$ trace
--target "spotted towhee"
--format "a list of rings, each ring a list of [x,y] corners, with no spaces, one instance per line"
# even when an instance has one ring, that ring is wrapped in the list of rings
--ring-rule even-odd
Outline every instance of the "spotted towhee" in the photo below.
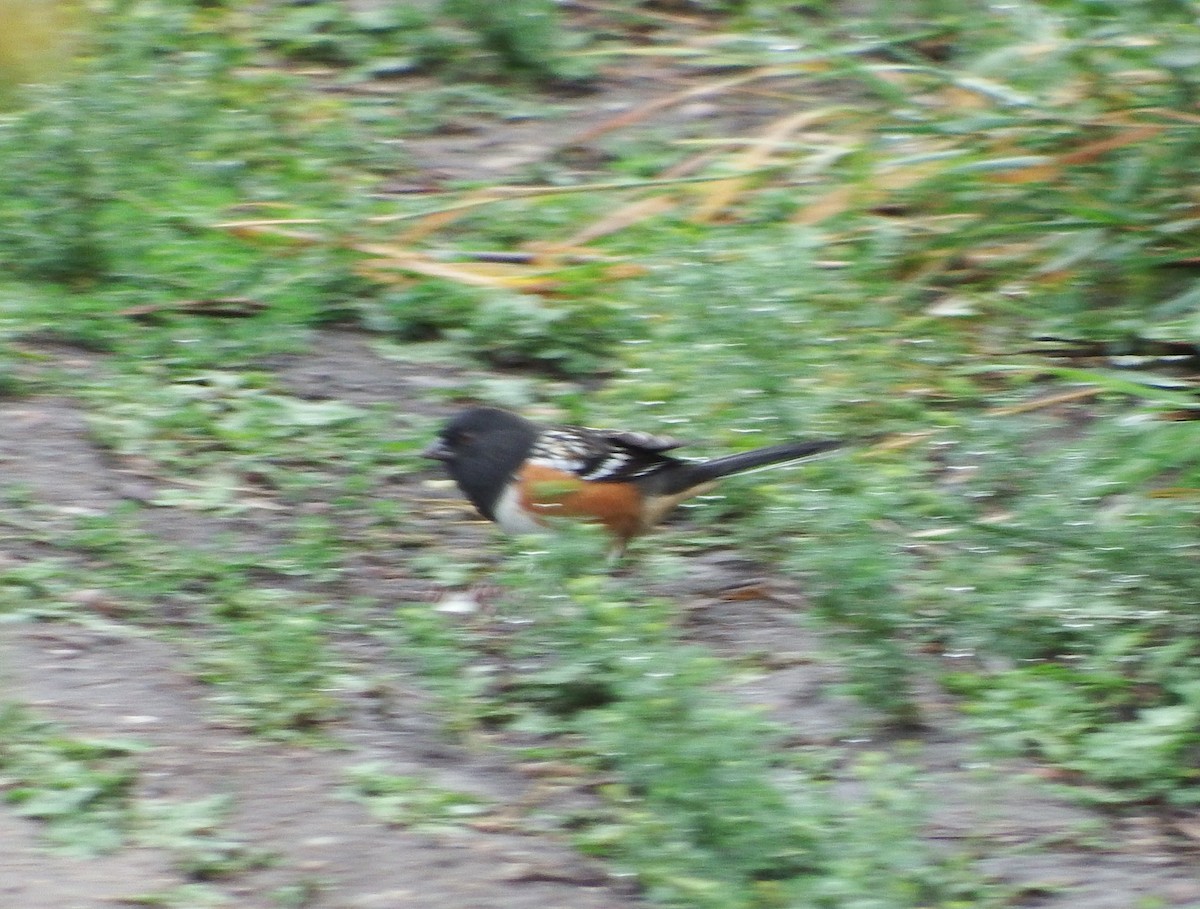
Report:
[[[702,461],[684,461],[665,454],[683,443],[643,433],[564,426],[545,427],[510,412],[490,407],[472,407],[451,418],[423,455],[444,462],[449,474],[482,515],[512,534],[544,530],[550,518],[565,517],[601,523],[615,539],[619,553],[632,538],[650,529],[681,501],[710,490],[719,478],[760,467],[799,460],[843,445],[842,440],[799,440]]]

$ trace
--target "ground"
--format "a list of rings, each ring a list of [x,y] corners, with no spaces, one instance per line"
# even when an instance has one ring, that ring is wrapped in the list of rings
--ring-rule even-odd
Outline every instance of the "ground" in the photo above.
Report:
[[[640,904],[632,883],[577,855],[557,837],[493,822],[428,832],[386,826],[344,795],[347,768],[380,761],[395,772],[428,774],[451,790],[474,793],[520,816],[540,804],[587,797],[585,793],[539,783],[540,768],[509,762],[502,748],[452,742],[403,660],[363,640],[343,639],[338,646],[372,686],[339,693],[351,709],[335,729],[336,749],[269,744],[214,720],[207,689],[190,674],[185,652],[135,626],[100,620],[96,627],[30,622],[6,625],[3,646],[3,698],[27,704],[79,735],[136,739],[150,747],[138,757],[144,797],[184,800],[226,794],[236,807],[227,825],[251,847],[276,857],[269,866],[208,883],[237,906],[269,905],[279,894],[312,888],[305,906],[614,907]],[[1200,877],[1153,820],[1114,822],[1055,797],[1033,778],[1033,766],[981,762],[949,706],[930,693],[926,713],[939,721],[919,737],[920,784],[932,809],[928,837],[954,847],[972,843],[989,873],[1020,887],[1019,905],[1124,909],[1135,905],[1192,905],[1200,900]],[[762,573],[735,552],[698,556],[689,577],[662,591],[674,600],[689,637],[732,657],[770,652],[770,670],[736,688],[737,696],[768,709],[806,742],[844,743],[847,750],[900,746],[911,762],[914,747],[863,734],[856,704],[837,689],[840,670],[825,654],[820,634],[802,624],[803,592]],[[83,414],[69,398],[34,398],[7,403],[0,412],[0,450],[7,482],[24,486],[39,503],[72,515],[107,512],[125,498],[145,498],[150,481],[112,463],[91,440]],[[188,883],[166,853],[147,848],[128,848],[93,858],[75,858],[43,848],[38,823],[0,812],[4,904],[51,909],[91,909]],[[439,376],[379,357],[366,336],[329,332],[306,354],[277,363],[279,379],[295,393],[369,403],[422,400]],[[155,533],[195,543],[232,531],[244,546],[261,545],[288,516],[265,512],[250,521],[221,521],[170,508],[153,508],[143,513]],[[431,498],[445,507],[422,519],[424,531],[485,546],[491,530],[467,518],[432,472],[412,478],[389,494]],[[360,567],[347,582],[353,591],[392,604],[427,602],[435,592],[396,565]],[[31,554],[16,544],[3,557],[11,562]],[[751,591],[736,598],[722,592],[740,587]],[[79,368],[103,368],[86,356]]]
[[[289,905],[335,909],[418,906],[428,909],[612,908],[644,905],[630,877],[577,854],[558,832],[527,820],[594,798],[568,771],[513,759],[502,735],[466,739],[448,735],[436,704],[400,655],[349,631],[335,642],[357,683],[333,693],[344,709],[324,747],[265,741],[221,720],[211,706],[212,690],[195,678],[185,616],[163,603],[162,622],[184,629],[164,640],[147,621],[128,622],[104,592],[83,588],[73,593],[92,621],[20,621],[1,626],[0,700],[26,704],[73,735],[137,740],[139,798],[181,800],[229,796],[228,832],[272,861],[205,882],[205,897],[241,907]],[[1177,830],[1165,830],[1159,817],[1114,817],[1077,806],[1052,790],[1036,765],[983,757],[944,694],[925,693],[926,729],[894,738],[877,730],[839,684],[844,674],[817,630],[805,621],[805,592],[736,552],[719,550],[689,557],[688,576],[650,591],[670,600],[687,638],[734,659],[752,656],[764,670],[731,686],[732,693],[795,731],[796,741],[838,745],[847,763],[866,750],[903,753],[930,809],[929,841],[978,856],[985,873],[1013,886],[1012,905],[1080,909],[1200,905],[1200,878]],[[81,402],[59,393],[0,401],[0,468],[5,486],[22,489],[32,504],[65,518],[108,513],[126,501],[147,505],[163,482],[96,444]],[[0,812],[0,904],[28,909],[102,909],[196,883],[166,850],[134,845],[86,858],[47,848],[41,823]],[[437,392],[461,381],[461,369],[407,364],[381,355],[369,335],[328,331],[312,336],[311,350],[264,364],[282,389],[300,398],[392,407],[403,416],[442,417],[452,409]],[[430,181],[504,173],[566,151],[588,157],[576,141],[597,119],[635,108],[664,91],[654,73],[644,69],[636,78],[612,78],[600,94],[571,102],[572,112],[555,122],[469,124],[458,134],[409,143],[418,168]],[[368,763],[433,780],[450,790],[478,795],[494,806],[486,818],[431,830],[388,825],[346,795],[347,770]],[[215,517],[180,507],[141,507],[137,519],[152,535],[190,547],[231,546],[253,553],[285,538],[300,507],[254,509],[242,516]],[[397,479],[375,494],[425,504],[405,532],[445,551],[489,553],[493,531],[472,517],[433,468]],[[434,604],[445,593],[405,568],[406,551],[398,546],[389,560],[374,552],[353,562],[333,590],[333,609],[367,601],[383,609]],[[762,122],[752,98],[731,112],[699,99],[671,110],[677,131],[724,117],[724,126]],[[25,348],[93,381],[106,368],[102,356],[34,340]],[[45,553],[9,526],[0,560],[10,567]]]

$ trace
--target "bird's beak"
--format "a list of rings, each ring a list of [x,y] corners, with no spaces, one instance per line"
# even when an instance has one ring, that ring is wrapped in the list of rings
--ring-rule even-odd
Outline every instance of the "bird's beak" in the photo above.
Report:
[[[427,458],[445,462],[452,460],[452,454],[448,447],[444,444],[443,440],[438,438],[421,452],[421,456]]]

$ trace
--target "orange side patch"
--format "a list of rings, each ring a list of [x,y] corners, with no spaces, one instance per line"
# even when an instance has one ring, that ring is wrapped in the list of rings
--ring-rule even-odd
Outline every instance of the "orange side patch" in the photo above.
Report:
[[[531,512],[551,518],[558,517],[587,520],[603,524],[611,534],[626,541],[643,529],[641,497],[635,487],[628,483],[586,482],[567,472],[538,465],[527,465],[520,471],[521,505]]]

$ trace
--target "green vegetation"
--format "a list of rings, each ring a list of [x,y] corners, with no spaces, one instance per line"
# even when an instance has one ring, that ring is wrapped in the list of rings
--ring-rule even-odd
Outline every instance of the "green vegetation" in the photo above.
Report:
[[[422,777],[391,774],[374,765],[361,765],[350,771],[350,788],[352,796],[368,805],[373,815],[388,824],[398,826],[417,826],[428,829],[441,825],[460,824],[465,819],[483,814],[487,809],[477,797],[439,787]]]
[[[35,720],[19,707],[8,704],[0,715],[0,728],[3,732],[3,746],[0,752],[0,768],[6,780],[5,801],[14,806],[20,815],[45,821],[53,841],[87,850],[110,847],[119,841],[127,823],[129,791],[134,775],[130,756],[138,750],[132,743],[93,741],[72,739]]]
[[[651,896],[667,903],[703,907],[887,905],[990,905],[1001,896],[960,865],[941,858],[917,837],[922,815],[905,770],[868,756],[853,768],[852,777],[868,794],[851,812],[842,809],[820,754],[789,755],[779,747],[786,730],[715,690],[732,668],[702,648],[681,644],[670,603],[638,600],[626,586],[593,571],[596,535],[585,528],[542,553],[512,551],[502,580],[506,598],[496,609],[512,621],[510,634],[473,637],[448,629],[440,640],[431,635],[427,614],[405,609],[398,653],[422,655],[453,716],[473,706],[479,723],[575,744],[553,748],[549,755],[582,760],[611,780],[602,787],[605,809],[583,812],[568,821],[580,848],[634,871]],[[446,660],[446,652],[479,647],[473,668],[489,682],[470,691],[461,684],[467,668]],[[531,760],[548,757],[544,746],[528,749]]]
[[[135,796],[136,755],[145,748],[132,741],[73,738],[14,704],[4,704],[0,709],[0,776],[4,780],[5,800],[19,816],[45,821],[50,841],[63,849],[83,854],[112,849],[127,839],[144,846],[168,850],[181,869],[194,880],[212,880],[267,861],[267,857],[253,854],[244,844],[220,830],[230,805],[222,798],[185,802],[155,800]]]
[[[922,811],[903,757],[845,756],[833,744],[799,748],[727,688],[746,667],[689,636],[670,586],[706,549],[731,547],[806,590],[804,620],[834,643],[847,684],[883,730],[910,735],[929,719],[920,692],[933,683],[955,698],[984,750],[1047,764],[1077,797],[1116,813],[1194,806],[1200,798],[1200,427],[1194,377],[1200,353],[1196,178],[1200,32],[1190,3],[1055,2],[870,4],[851,20],[840,4],[698,3],[676,16],[627,0],[576,21],[549,0],[494,4],[473,0],[352,12],[342,3],[242,5],[139,0],[98,5],[71,66],[38,87],[5,86],[0,145],[0,365],[0,397],[72,395],[103,454],[154,483],[146,502],[89,515],[53,509],[19,486],[3,489],[0,540],[33,548],[27,558],[0,561],[0,617],[138,625],[180,642],[222,719],[257,736],[326,742],[346,712],[339,694],[370,684],[342,648],[347,640],[381,642],[435,694],[449,735],[504,739],[523,758],[574,762],[599,779],[597,805],[561,823],[581,849],[633,872],[651,898],[669,906],[1001,906],[1005,890],[921,839]],[[598,541],[586,528],[544,548],[448,554],[393,491],[411,477],[433,422],[401,399],[387,410],[289,388],[276,369],[330,325],[368,333],[386,357],[455,373],[429,395],[556,411],[566,420],[664,430],[724,451],[796,434],[894,437],[802,470],[737,478],[614,574],[596,568]],[[62,843],[103,850],[130,838],[175,850],[197,880],[245,866],[244,848],[210,832],[217,803],[152,810],[135,803],[136,745],[72,739],[13,707],[0,714],[0,765],[6,800]],[[493,170],[428,182],[403,141],[467,134],[532,120],[547,144],[498,185]],[[368,766],[349,787],[388,823],[446,825],[483,810],[470,798]],[[372,558],[441,588],[496,584],[496,615],[443,612],[345,583]],[[677,73],[654,97],[566,129],[611,62],[649,60]],[[149,514],[229,522],[210,540],[144,529]],[[751,132],[720,105],[740,91],[767,108]],[[236,539],[233,521],[270,526],[269,542]],[[666,116],[694,101],[703,131]],[[834,790],[848,777],[864,795],[848,802]],[[0,71],[25,80],[32,63]]]

